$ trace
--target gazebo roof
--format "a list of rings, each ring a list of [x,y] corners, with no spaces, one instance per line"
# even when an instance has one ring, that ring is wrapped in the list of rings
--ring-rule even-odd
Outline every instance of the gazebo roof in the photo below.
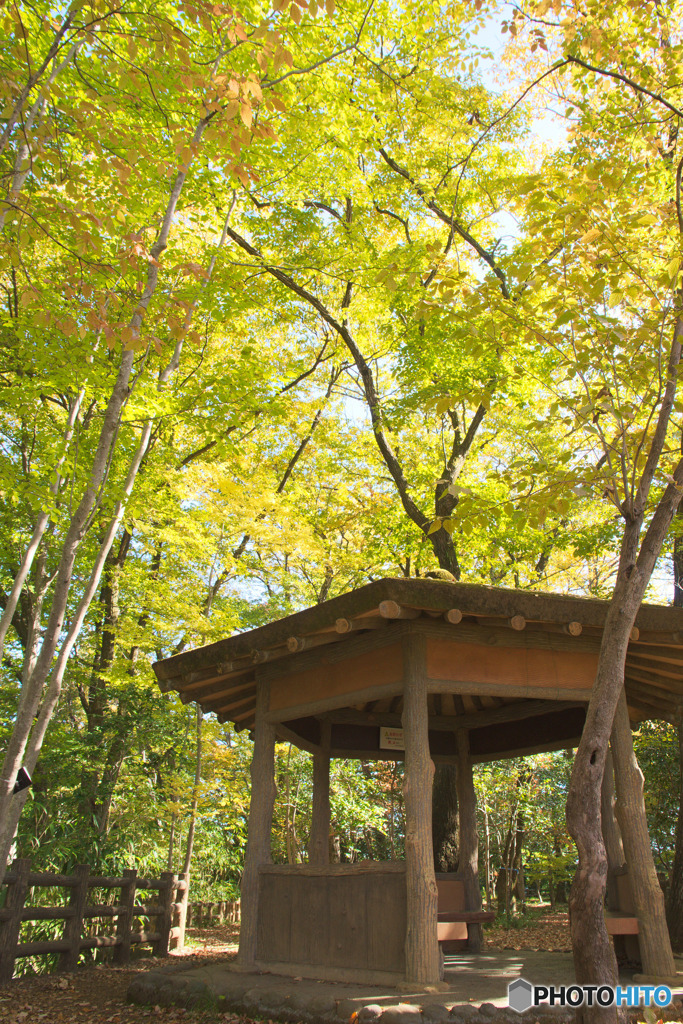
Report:
[[[253,728],[256,672],[271,678],[271,715],[281,735],[308,749],[316,749],[323,720],[332,722],[332,756],[396,757],[396,751],[381,749],[378,726],[399,727],[402,696],[401,637],[408,631],[426,636],[432,753],[436,760],[450,760],[454,728],[469,728],[474,760],[572,745],[579,738],[592,685],[608,602],[561,595],[443,582],[439,580],[386,578],[266,625],[156,663],[154,667],[162,691],[177,691],[185,702],[192,700],[239,728]],[[683,711],[683,609],[643,604],[638,614],[626,661],[626,694],[632,721],[656,718],[674,721]]]

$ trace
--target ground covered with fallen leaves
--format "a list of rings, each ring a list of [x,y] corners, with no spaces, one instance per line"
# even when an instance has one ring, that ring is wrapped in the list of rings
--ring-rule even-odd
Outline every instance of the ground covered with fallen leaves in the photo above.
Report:
[[[218,1024],[237,1024],[241,1020],[233,1014],[222,1014],[211,1008],[189,1011],[179,1007],[144,1007],[126,1004],[126,992],[131,981],[142,972],[158,967],[161,961],[151,956],[141,956],[129,965],[119,967],[105,963],[93,966],[82,966],[72,973],[44,975],[25,975],[0,988],[0,1024],[134,1024],[152,1021],[168,1024]],[[197,965],[234,956],[237,950],[235,927],[227,925],[216,929],[189,930],[187,946],[182,954],[171,954],[180,967],[187,967],[189,957]],[[164,957],[163,964],[173,961]]]
[[[508,924],[504,917],[500,917],[490,925],[485,927],[486,948],[502,950],[541,950],[549,952],[571,952],[571,942],[567,910],[552,910],[548,907],[532,908],[523,916],[512,918]]]

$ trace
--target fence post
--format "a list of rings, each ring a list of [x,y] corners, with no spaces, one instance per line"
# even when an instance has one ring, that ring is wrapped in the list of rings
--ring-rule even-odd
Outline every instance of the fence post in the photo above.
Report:
[[[173,907],[178,879],[177,875],[168,871],[162,873],[160,877],[161,885],[159,891],[159,903],[163,911],[157,918],[158,923],[156,929],[160,937],[152,945],[154,956],[163,956],[168,955],[173,917]]]
[[[63,939],[69,942],[69,949],[60,954],[58,970],[74,970],[78,963],[83,926],[83,918],[88,896],[88,884],[90,872],[90,868],[87,864],[76,865],[74,872],[75,883],[71,888],[68,906],[72,913],[70,917],[66,918],[63,933]]]
[[[113,953],[113,960],[118,963],[128,963],[130,959],[131,941],[131,935],[135,906],[137,869],[125,869],[123,873],[124,882],[121,887],[116,932],[117,943]]]
[[[15,879],[7,884],[7,894],[3,910],[8,916],[0,925],[0,985],[12,980],[14,970],[15,954],[19,938],[22,920],[22,913],[29,887],[28,882],[30,871],[30,861],[26,859],[16,859],[10,870]]]
[[[184,888],[180,890],[180,896],[177,900],[178,922],[177,928],[178,932],[177,937],[172,942],[172,948],[177,951],[182,951],[184,947],[185,932],[187,923],[188,905],[189,890],[190,884],[190,875],[188,871],[179,875],[179,880],[185,883]]]

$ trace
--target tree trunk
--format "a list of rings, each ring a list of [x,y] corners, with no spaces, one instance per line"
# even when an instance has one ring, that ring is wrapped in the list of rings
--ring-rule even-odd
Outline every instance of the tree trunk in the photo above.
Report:
[[[671,872],[666,911],[671,943],[675,952],[683,952],[683,722],[679,722],[677,728],[679,759],[678,810],[675,834],[674,857]],[[683,535],[675,536],[673,554],[674,592],[673,603],[675,607],[683,607]],[[683,528],[683,508],[679,506],[677,517],[679,528]]]
[[[409,633],[403,638],[404,696],[402,720],[405,742],[405,778],[404,785],[406,822],[405,847],[407,902],[407,924],[405,949],[406,981],[429,986],[440,981],[440,959],[437,936],[437,891],[432,850],[431,801],[434,768],[429,748],[426,678],[426,642],[423,636]]]
[[[512,859],[512,890],[514,894],[515,912],[518,908],[518,902],[521,907],[522,914],[525,909],[525,887],[523,865],[523,847],[525,836],[524,817],[523,813],[520,809],[517,815],[514,842],[514,851]]]
[[[667,928],[663,893],[657,877],[648,830],[643,794],[643,776],[635,756],[625,694],[622,688],[614,719],[611,741],[617,798],[616,811],[621,833],[633,901],[639,924],[638,938],[644,974],[649,977],[671,978],[676,971]]]
[[[136,353],[132,347],[122,350],[117,375],[107,402],[87,484],[70,522],[62,544],[53,586],[51,608],[42,638],[40,652],[29,676],[22,686],[17,712],[0,773],[0,881],[4,878],[9,854],[23,802],[13,798],[13,786],[30,742],[37,757],[45,730],[59,698],[65,665],[97,587],[103,565],[93,570],[88,586],[91,592],[80,601],[54,667],[53,663],[62,638],[75,562],[109,469],[111,457],[116,445],[122,411],[131,391],[130,380]],[[136,340],[139,336],[143,320],[158,283],[161,253],[167,248],[169,234],[189,168],[189,161],[176,173],[157,238],[151,248],[144,287],[128,326]],[[192,144],[197,147],[213,114],[208,114],[200,120],[193,135]],[[164,382],[177,367],[180,349],[177,345],[174,355],[159,380]],[[34,720],[50,710],[38,741],[32,735]]]
[[[601,792],[607,748],[618,700],[623,690],[625,659],[632,628],[665,536],[681,497],[679,480],[683,475],[683,462],[679,464],[659,503],[639,548],[642,514],[626,521],[617,580],[603,629],[596,679],[572,773],[567,802],[567,824],[577,846],[579,861],[569,900],[572,941],[577,982],[581,984],[616,985],[617,975],[615,956],[606,931],[603,906],[607,869],[607,861],[601,829]],[[584,1019],[593,1021],[617,1022],[616,1008],[593,1007],[584,1010]]]
[[[194,843],[201,781],[202,763],[202,742],[203,712],[201,707],[197,704],[196,715],[196,749],[195,776],[193,785],[192,800],[190,811],[190,818],[186,840],[184,861],[181,870],[181,874],[189,875]]]
[[[434,866],[436,872],[456,872],[458,868],[458,844],[459,822],[457,786],[457,769],[455,765],[441,764],[435,766],[434,781],[432,795],[432,837],[434,852]]]
[[[675,835],[675,847],[667,905],[667,919],[672,947],[677,952],[683,952],[683,723],[679,723],[677,729],[679,756],[679,807]]]
[[[484,806],[485,838],[485,874],[484,879],[485,891],[486,909],[490,911],[492,906],[491,889],[490,841],[490,828],[488,811],[485,803]]]

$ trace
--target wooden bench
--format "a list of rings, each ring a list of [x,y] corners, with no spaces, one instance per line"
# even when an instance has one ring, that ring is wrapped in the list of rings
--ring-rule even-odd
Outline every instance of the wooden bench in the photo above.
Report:
[[[605,920],[608,933],[612,938],[617,959],[637,962],[641,960],[639,941],[639,930],[627,867],[625,866],[608,871],[608,908],[605,912]]]
[[[481,910],[473,911],[466,910],[465,889],[463,880],[456,875],[439,874],[436,877],[438,894],[437,915],[437,934],[439,942],[468,939],[468,925],[484,923],[495,919],[495,913]]]
[[[605,913],[605,920],[608,934],[612,936],[619,935],[636,935],[640,932],[637,918],[627,912],[606,910]]]

